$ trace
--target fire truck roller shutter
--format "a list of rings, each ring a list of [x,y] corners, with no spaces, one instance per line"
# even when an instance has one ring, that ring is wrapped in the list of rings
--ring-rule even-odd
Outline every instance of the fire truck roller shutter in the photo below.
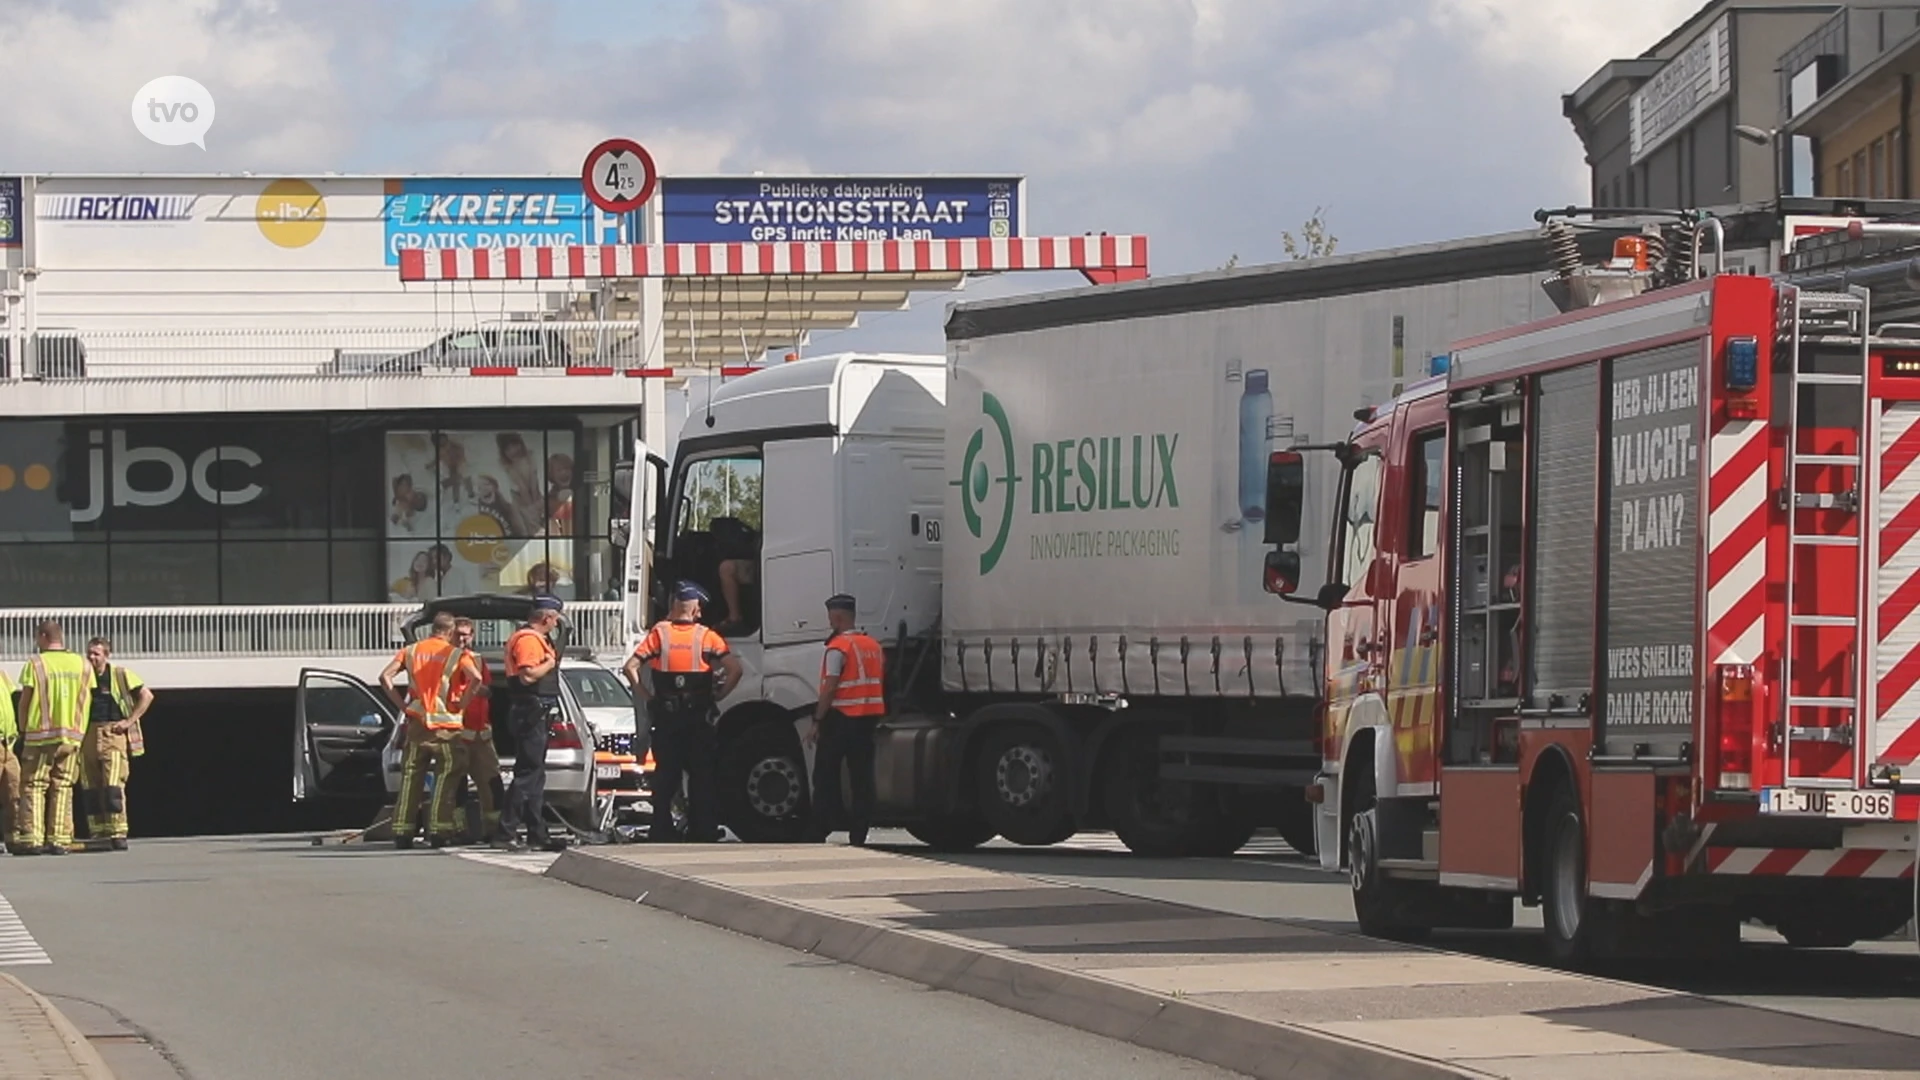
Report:
[[[1599,364],[1593,362],[1575,369],[1543,375],[1538,381],[1534,567],[1529,590],[1532,656],[1531,705],[1536,708],[1572,707],[1593,688],[1594,606],[1594,503],[1597,485],[1599,386]]]

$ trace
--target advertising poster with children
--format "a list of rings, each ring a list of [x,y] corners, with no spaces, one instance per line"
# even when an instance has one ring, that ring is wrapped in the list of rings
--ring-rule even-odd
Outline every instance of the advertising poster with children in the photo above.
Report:
[[[567,431],[492,430],[447,432],[391,431],[386,440],[386,534],[388,546],[388,590],[391,601],[405,602],[479,593],[550,594],[572,599],[574,435]]]

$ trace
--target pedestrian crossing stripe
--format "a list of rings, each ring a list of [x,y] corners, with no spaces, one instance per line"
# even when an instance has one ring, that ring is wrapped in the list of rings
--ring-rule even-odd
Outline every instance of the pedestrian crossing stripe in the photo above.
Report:
[[[4,896],[0,896],[0,966],[46,965],[53,962],[33,937],[11,905]]]

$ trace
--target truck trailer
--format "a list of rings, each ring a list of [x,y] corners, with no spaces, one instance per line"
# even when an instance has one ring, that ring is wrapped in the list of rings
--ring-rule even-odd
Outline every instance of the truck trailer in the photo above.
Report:
[[[1299,452],[1270,453],[1269,500],[1279,520],[1267,580],[1285,593],[1301,560],[1325,562],[1324,582],[1306,602],[1327,612],[1321,772],[1309,789],[1322,865],[1349,868],[1357,919],[1365,933],[1404,940],[1438,927],[1510,927],[1515,899],[1541,905],[1551,954],[1560,961],[1736,943],[1742,921],[1771,924],[1794,946],[1839,946],[1892,933],[1912,917],[1920,789],[1920,339],[1911,328],[1875,325],[1869,291],[1831,281],[1815,292],[1777,275],[1702,272],[1657,288],[1644,243],[1627,240],[1606,270],[1566,266],[1553,282],[1565,313],[1463,341],[1434,365],[1433,378],[1362,414],[1357,429],[1331,448],[1341,470],[1318,533],[1310,512],[1299,520],[1322,548],[1295,554],[1285,542],[1308,471]]]
[[[748,671],[720,717],[722,821],[747,841],[795,840],[805,832],[810,754],[799,736],[818,685],[826,597],[842,590],[858,598],[858,623],[888,650],[890,711],[877,745],[879,824],[901,825],[938,848],[967,848],[998,835],[1019,844],[1053,844],[1083,829],[1112,828],[1133,851],[1164,855],[1231,852],[1266,825],[1306,852],[1316,843],[1304,791],[1321,762],[1314,735],[1325,634],[1317,613],[1282,607],[1262,590],[1266,461],[1272,449],[1345,435],[1355,402],[1388,400],[1454,339],[1536,319],[1554,309],[1540,290],[1547,260],[1534,232],[954,308],[947,357],[839,356],[789,362],[724,383],[689,420],[669,465],[643,448],[637,459],[662,467],[638,487],[636,519],[654,521],[652,567],[635,563],[628,583],[635,631],[662,613],[665,587],[687,578],[721,601],[709,609]],[[1339,468],[1317,463],[1305,486],[1304,536],[1320,536]]]

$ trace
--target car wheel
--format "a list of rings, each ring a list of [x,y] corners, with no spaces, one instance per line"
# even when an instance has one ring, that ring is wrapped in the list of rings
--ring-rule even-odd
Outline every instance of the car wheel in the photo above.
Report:
[[[1064,756],[1053,734],[1038,725],[1014,724],[989,733],[980,757],[977,777],[978,801],[983,817],[996,833],[1017,844],[1037,847],[1059,842],[1073,835],[1074,828],[1068,806],[1069,775],[1064,766]]]
[[[804,839],[808,825],[809,791],[804,758],[797,736],[789,725],[769,722],[751,727],[723,752],[719,771],[720,821],[746,843],[796,842]]]

